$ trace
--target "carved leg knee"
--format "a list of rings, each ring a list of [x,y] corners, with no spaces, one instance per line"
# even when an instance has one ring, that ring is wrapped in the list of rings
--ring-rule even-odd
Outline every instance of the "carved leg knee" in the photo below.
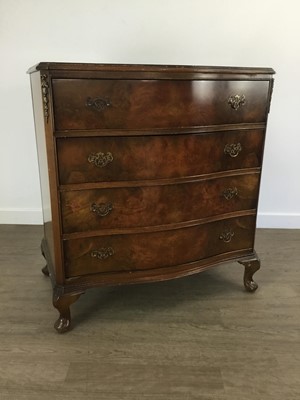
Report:
[[[50,275],[47,263],[42,269],[42,273],[46,276],[49,276]],[[43,243],[44,239],[41,244],[41,253],[45,260],[47,261],[43,247]]]

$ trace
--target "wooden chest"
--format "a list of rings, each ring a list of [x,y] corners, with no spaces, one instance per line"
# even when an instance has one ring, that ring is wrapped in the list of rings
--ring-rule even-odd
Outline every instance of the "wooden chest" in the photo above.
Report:
[[[261,267],[254,248],[257,208],[266,126],[272,90],[274,70],[267,68],[247,68],[51,63],[41,63],[30,69],[44,217],[44,238],[42,242],[42,252],[48,262],[43,272],[50,275],[53,286],[53,304],[61,314],[54,325],[58,332],[66,332],[70,327],[70,306],[86,289],[98,286],[136,283],[164,280],[196,273],[222,262],[236,260],[245,266],[244,285],[248,291],[255,291],[257,287],[252,275]]]

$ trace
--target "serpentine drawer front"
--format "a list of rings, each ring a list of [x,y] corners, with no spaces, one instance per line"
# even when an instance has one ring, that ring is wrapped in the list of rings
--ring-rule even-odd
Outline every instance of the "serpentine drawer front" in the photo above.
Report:
[[[52,79],[55,117],[55,125],[57,130],[89,129],[126,129],[171,128],[243,122],[265,122],[266,120],[269,85],[268,81],[235,81],[179,80],[175,81],[159,80],[114,80],[68,79]]]
[[[249,68],[54,63],[41,63],[30,69],[44,217],[44,237],[42,241],[42,252],[47,261],[43,273],[50,276],[53,287],[53,305],[60,312],[54,328],[60,333],[68,331],[71,325],[70,306],[89,288],[107,285],[160,281],[196,273],[226,261],[237,261],[245,266],[244,285],[249,292],[258,289],[252,275],[261,267],[254,249],[257,207],[267,120],[272,92],[274,71],[269,68]]]
[[[264,136],[264,132],[261,128],[254,130],[248,130],[221,132],[203,134],[126,137],[101,137],[61,138],[57,140],[58,164],[59,176],[61,185],[75,183],[117,181],[148,180],[167,178],[180,178],[200,175],[217,172],[249,168],[261,167]]]
[[[175,265],[189,263],[214,256],[221,253],[240,254],[249,252],[253,246],[253,238],[255,223],[255,216],[234,218],[184,228],[147,233],[113,235],[71,240],[66,240],[64,246],[66,261],[66,276],[71,277],[104,272],[133,271],[167,267],[171,268]]]
[[[83,190],[70,190],[61,192],[62,221],[63,233],[69,233],[87,231],[94,231],[113,228],[127,228],[155,226],[187,222],[191,220],[198,220],[213,216],[245,210],[255,210],[257,206],[258,189],[260,173],[245,174],[235,175],[219,178],[206,179],[193,182],[176,184],[126,187]]]

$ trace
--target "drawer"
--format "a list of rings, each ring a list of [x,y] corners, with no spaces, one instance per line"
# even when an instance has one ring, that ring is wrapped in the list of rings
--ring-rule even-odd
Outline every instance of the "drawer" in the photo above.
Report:
[[[264,129],[250,130],[185,135],[121,137],[57,138],[57,146],[59,178],[61,184],[68,184],[90,182],[126,181],[171,178],[194,176],[216,172],[261,166],[264,136]]]
[[[162,225],[194,220],[241,210],[256,209],[260,174],[255,173],[188,183],[139,187],[65,191],[61,193],[62,221],[64,233],[92,231],[108,228],[130,228]]]
[[[158,232],[135,234],[105,236],[68,240],[64,242],[65,263],[66,277],[72,277],[98,273],[124,271],[148,270],[163,267],[170,267],[195,261],[223,253],[228,253],[253,248],[253,242],[255,226],[255,216],[246,216],[248,217],[233,218],[187,228]]]
[[[53,79],[52,83],[55,126],[56,130],[122,129],[145,129],[186,127],[236,123],[244,122],[255,123],[266,121],[269,90],[269,81],[233,81],[225,80],[221,81],[189,80],[128,80],[91,79]]]

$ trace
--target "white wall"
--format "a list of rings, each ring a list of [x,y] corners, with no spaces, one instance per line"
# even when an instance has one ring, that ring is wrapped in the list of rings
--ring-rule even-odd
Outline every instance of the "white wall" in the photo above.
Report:
[[[259,209],[258,225],[262,227],[300,227],[300,184],[299,180],[300,164],[299,150],[300,146],[299,118],[300,114],[300,82],[297,75],[300,64],[300,26],[299,22],[300,0],[209,0],[50,0],[0,0],[0,119],[1,123],[0,162],[0,223],[42,223],[37,160],[35,144],[29,81],[26,69],[39,61],[56,61],[184,64],[250,66],[262,66],[273,67],[277,73],[269,123]]]

